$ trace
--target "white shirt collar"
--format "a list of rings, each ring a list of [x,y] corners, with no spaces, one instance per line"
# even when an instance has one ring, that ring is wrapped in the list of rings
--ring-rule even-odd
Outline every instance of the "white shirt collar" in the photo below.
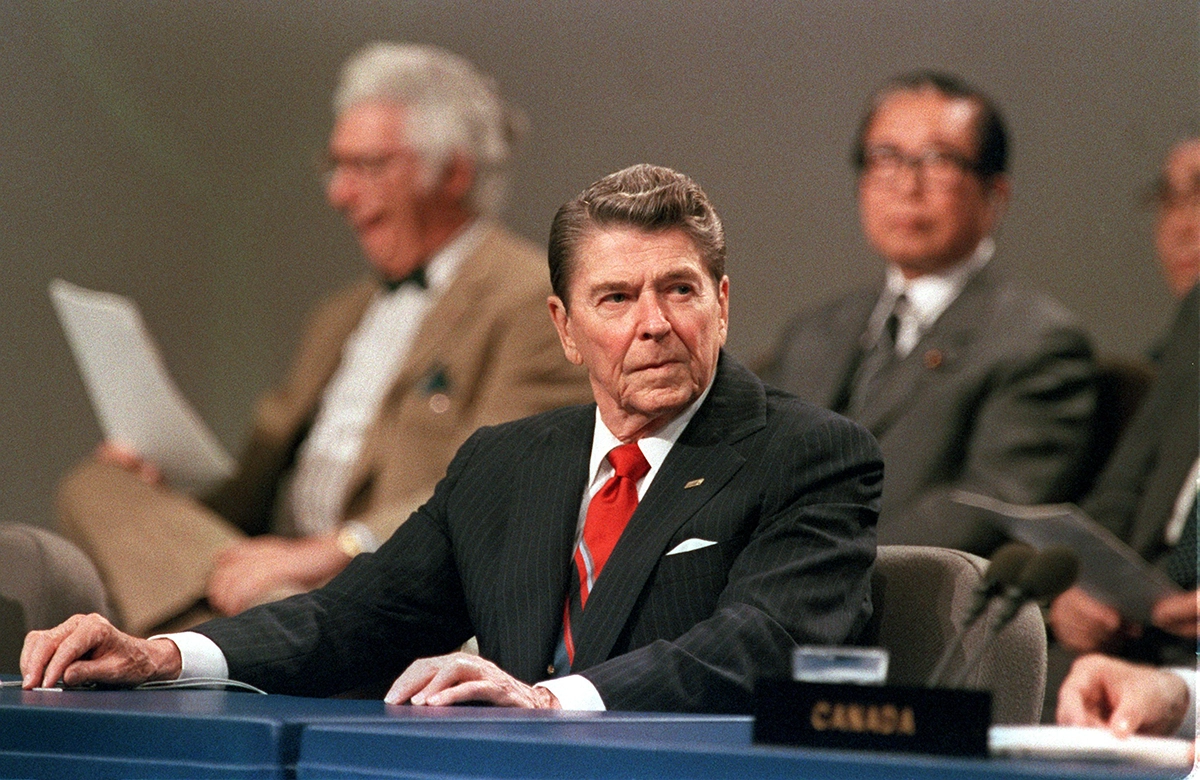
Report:
[[[900,295],[905,295],[908,304],[904,314],[905,324],[913,342],[929,329],[957,297],[970,279],[990,261],[995,251],[995,241],[989,236],[982,239],[972,253],[962,261],[941,272],[925,274],[908,281],[896,266],[888,263],[885,285],[871,318],[868,333],[870,343],[874,343]]]
[[[675,443],[710,392],[715,379],[715,374],[700,396],[679,415],[653,434],[638,440],[639,447],[650,465],[650,471],[639,483],[639,498],[643,495]],[[589,463],[589,494],[598,481],[602,484],[612,473],[612,467],[606,459],[608,452],[623,443],[605,426],[597,407],[596,412],[592,448]]]
[[[463,227],[452,239],[434,254],[425,267],[425,274],[428,287],[426,291],[436,297],[449,286],[464,261],[476,251],[486,235],[489,225],[485,219],[475,219]],[[409,285],[405,285],[390,293],[394,295],[408,286],[415,290],[420,288]]]

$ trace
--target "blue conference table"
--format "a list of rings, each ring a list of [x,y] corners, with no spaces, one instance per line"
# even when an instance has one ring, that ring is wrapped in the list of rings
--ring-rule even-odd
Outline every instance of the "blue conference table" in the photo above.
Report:
[[[597,713],[530,712],[483,707],[430,708],[392,707],[376,701],[318,699],[205,690],[28,692],[0,688],[0,778],[340,778],[480,779],[485,778],[624,778],[722,780],[737,778],[882,778],[889,780],[930,777],[964,780],[1092,780],[1096,778],[1161,780],[1183,776],[1182,772],[1134,766],[1032,761],[971,759],[754,746],[749,717]]]

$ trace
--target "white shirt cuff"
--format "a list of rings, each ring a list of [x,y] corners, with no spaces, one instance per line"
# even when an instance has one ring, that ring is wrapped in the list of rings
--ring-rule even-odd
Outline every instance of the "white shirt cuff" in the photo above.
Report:
[[[1184,682],[1188,689],[1189,699],[1186,716],[1178,731],[1176,736],[1192,739],[1197,738],[1197,708],[1198,704],[1196,696],[1197,670],[1193,668],[1183,667],[1171,667],[1170,671],[1176,673]]]
[[[563,677],[552,679],[537,683],[535,687],[545,688],[555,695],[564,710],[589,711],[605,711],[606,707],[595,686],[587,679],[579,675],[568,675]]]
[[[195,632],[182,632],[151,636],[150,640],[164,638],[173,642],[179,650],[182,661],[181,673],[177,679],[182,680],[204,678],[229,679],[227,661],[218,645],[206,636]]]

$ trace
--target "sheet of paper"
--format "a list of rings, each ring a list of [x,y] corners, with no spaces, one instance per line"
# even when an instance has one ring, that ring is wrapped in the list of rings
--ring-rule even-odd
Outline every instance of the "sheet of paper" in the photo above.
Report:
[[[129,446],[147,460],[157,465],[172,486],[191,492],[202,492],[233,473],[234,461],[173,383],[133,301],[115,294],[92,291],[55,278],[50,285],[51,298],[84,381],[105,438]]]
[[[1140,623],[1149,623],[1152,605],[1163,597],[1182,590],[1162,572],[1150,565],[1131,548],[1073,504],[1020,505],[1006,503],[987,496],[960,490],[951,495],[954,501],[986,511],[990,520],[1011,536],[1040,549],[1053,545],[1064,545],[1076,551],[1080,564],[1078,585],[1094,597],[1111,605],[1125,616]]]
[[[1107,730],[1099,728],[1042,725],[1038,726],[992,726],[989,730],[989,751],[994,756],[1063,760],[1086,760],[1117,763],[1134,763],[1166,767],[1187,768],[1192,766],[1190,741],[1182,738],[1145,736],[1136,735],[1125,738],[1119,738]]]

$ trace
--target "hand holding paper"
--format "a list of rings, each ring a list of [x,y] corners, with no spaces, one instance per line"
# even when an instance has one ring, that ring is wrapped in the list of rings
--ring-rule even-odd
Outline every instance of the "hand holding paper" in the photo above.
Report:
[[[105,438],[130,448],[147,463],[154,464],[172,484],[184,490],[200,492],[229,477],[235,463],[174,385],[134,303],[122,296],[88,290],[57,279],[50,284],[51,297],[86,386]]]

